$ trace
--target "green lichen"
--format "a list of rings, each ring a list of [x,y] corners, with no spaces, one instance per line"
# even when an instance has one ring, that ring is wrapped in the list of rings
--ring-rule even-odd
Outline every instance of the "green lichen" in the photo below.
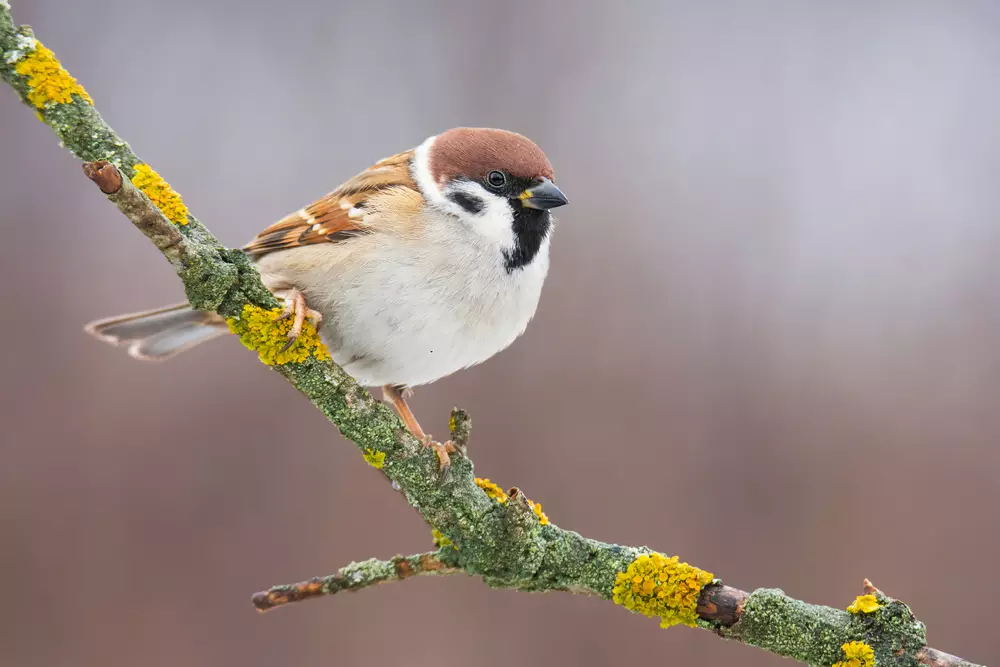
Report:
[[[894,662],[899,665],[900,656],[913,656],[918,650],[926,645],[926,629],[923,623],[917,620],[908,606],[899,601],[879,595],[878,599],[882,606],[876,613],[855,615],[851,617],[852,639],[866,639],[874,649],[877,663],[884,665]]]
[[[542,527],[540,535],[543,545],[543,559],[525,590],[562,590],[599,596],[609,601],[612,597],[617,573],[623,571],[644,551],[632,547],[610,544],[584,537],[572,531],[567,531],[551,525]]]
[[[841,647],[850,642],[864,641],[871,647],[878,665],[917,665],[914,654],[927,643],[923,624],[916,620],[906,605],[880,595],[877,599],[882,606],[874,613],[851,614],[845,611],[809,604],[790,598],[778,589],[760,589],[753,592],[745,602],[739,622],[731,628],[716,628],[722,635],[737,637],[747,643],[811,665],[830,666],[844,658]]]
[[[239,272],[237,267],[226,261],[222,261],[219,253],[202,251],[187,254],[178,273],[184,284],[186,298],[193,307],[200,310],[217,311],[230,318],[242,311],[242,303],[236,312],[223,313],[221,306],[239,282]]]
[[[844,611],[813,605],[789,598],[780,589],[757,589],[746,599],[739,622],[728,630],[722,630],[723,634],[736,636],[746,642],[776,653],[808,664],[829,666],[841,658],[841,645],[853,639],[850,630],[850,615]]]

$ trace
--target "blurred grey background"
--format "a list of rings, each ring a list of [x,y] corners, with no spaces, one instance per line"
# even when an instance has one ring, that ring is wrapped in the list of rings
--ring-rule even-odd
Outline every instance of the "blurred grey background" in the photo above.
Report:
[[[777,586],[802,599],[842,607],[858,595],[863,577],[914,606],[934,646],[986,664],[1000,662],[1000,643],[990,615],[1000,557],[1000,294],[1000,3],[963,2],[433,2],[14,0],[14,11],[85,85],[113,127],[181,192],[192,211],[233,246],[377,160],[455,124],[498,126],[528,134],[546,150],[573,205],[560,210],[551,274],[536,320],[514,346],[486,364],[418,391],[413,406],[429,431],[443,435],[453,403],[472,411],[476,471],[541,502],[554,522],[596,538],[655,547],[701,566],[739,587]],[[248,599],[258,589],[332,571],[352,560],[429,549],[429,529],[311,406],[232,339],[217,341],[164,365],[142,365],[82,334],[89,319],[176,301],[182,293],[168,265],[81,174],[79,164],[8,90],[0,92],[0,308],[0,420],[0,652],[11,667],[142,665],[450,665],[781,664],[778,658],[687,628],[659,631],[656,622],[589,598],[493,591],[472,578],[418,579],[257,615]]]

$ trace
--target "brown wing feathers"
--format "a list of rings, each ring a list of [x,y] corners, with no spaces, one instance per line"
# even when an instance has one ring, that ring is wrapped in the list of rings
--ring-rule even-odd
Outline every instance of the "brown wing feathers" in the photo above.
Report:
[[[350,200],[331,193],[302,209],[289,215],[262,232],[244,248],[250,254],[256,256],[293,247],[339,240],[364,232],[356,219],[352,219],[349,212],[353,205]],[[347,205],[347,209],[341,208],[342,203]]]
[[[287,216],[269,227],[255,237],[243,250],[255,257],[272,252],[317,243],[336,242],[374,231],[363,222],[366,200],[381,191],[391,188],[401,187],[416,189],[409,170],[412,150],[385,159],[346,182],[336,190],[322,197],[308,206]]]

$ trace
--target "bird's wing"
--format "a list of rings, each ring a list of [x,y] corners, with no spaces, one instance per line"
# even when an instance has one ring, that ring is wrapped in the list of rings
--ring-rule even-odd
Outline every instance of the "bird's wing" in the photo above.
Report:
[[[410,164],[414,153],[410,150],[384,159],[350,179],[335,190],[302,209],[283,218],[263,231],[244,247],[244,251],[256,258],[272,252],[313,244],[343,241],[352,237],[377,231],[378,223],[366,210],[373,198],[388,196],[392,199],[400,197],[411,202],[420,199],[419,192],[410,172]]]

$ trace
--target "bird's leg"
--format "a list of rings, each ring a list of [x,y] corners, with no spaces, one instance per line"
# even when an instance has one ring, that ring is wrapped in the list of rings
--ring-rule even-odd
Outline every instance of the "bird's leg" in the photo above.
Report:
[[[450,440],[442,444],[433,440],[430,436],[425,433],[413,414],[405,399],[406,390],[400,387],[392,385],[385,385],[382,387],[384,399],[393,405],[408,430],[424,445],[433,449],[439,460],[439,469],[443,470],[450,465],[450,454],[459,451]]]
[[[386,400],[391,403],[398,413],[407,428],[416,438],[422,442],[428,441],[431,438],[425,433],[413,414],[406,401],[406,390],[390,385],[383,386],[383,392]]]
[[[321,313],[308,307],[304,296],[298,289],[292,288],[284,295],[284,308],[282,314],[276,319],[279,321],[294,316],[292,327],[287,335],[289,340],[281,351],[285,351],[290,348],[301,333],[305,319],[309,318],[312,323],[318,326],[322,319]]]

